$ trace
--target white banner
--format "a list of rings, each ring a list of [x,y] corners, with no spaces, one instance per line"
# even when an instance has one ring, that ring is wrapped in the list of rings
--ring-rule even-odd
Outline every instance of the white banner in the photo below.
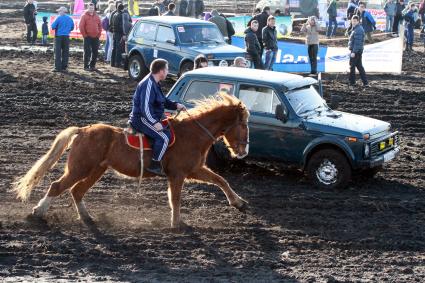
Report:
[[[403,36],[368,45],[365,45],[362,62],[367,73],[395,73],[400,74],[402,70],[403,40]],[[340,72],[349,72],[350,51],[346,47],[342,48],[338,47],[329,47],[327,50],[325,60],[325,72],[329,72],[333,73]],[[403,34],[402,30],[400,34]]]

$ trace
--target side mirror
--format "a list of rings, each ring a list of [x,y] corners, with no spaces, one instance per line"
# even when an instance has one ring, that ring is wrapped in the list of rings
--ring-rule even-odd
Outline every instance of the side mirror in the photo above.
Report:
[[[331,109],[335,110],[338,109],[339,105],[339,102],[343,99],[340,96],[336,95],[331,95],[331,101],[330,105]]]
[[[275,115],[276,119],[280,120],[284,123],[286,123],[288,119],[288,116],[286,111],[282,105],[283,104],[278,104],[276,107],[275,111]]]
[[[173,44],[174,45],[175,44],[175,40],[168,39],[167,41],[166,39],[166,43]]]

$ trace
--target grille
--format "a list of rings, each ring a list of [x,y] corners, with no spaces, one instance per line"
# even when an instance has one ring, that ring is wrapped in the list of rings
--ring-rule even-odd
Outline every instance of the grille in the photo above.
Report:
[[[400,139],[398,134],[393,134],[393,135],[385,137],[385,138],[372,142],[370,148],[372,157],[380,155],[394,148],[394,147],[399,145]],[[385,145],[384,149],[380,150],[380,145],[381,143],[385,143]],[[391,138],[395,139],[393,145],[391,145],[389,141],[390,141]]]

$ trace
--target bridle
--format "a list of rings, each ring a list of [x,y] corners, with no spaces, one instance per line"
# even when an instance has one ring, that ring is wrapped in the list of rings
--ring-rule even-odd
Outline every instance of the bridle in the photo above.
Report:
[[[214,143],[218,141],[222,137],[231,129],[236,126],[244,125],[244,123],[241,118],[239,113],[238,112],[237,120],[232,124],[223,130],[217,139],[207,128],[198,121],[196,119],[192,119],[211,139]],[[241,137],[240,129],[238,127],[237,136],[237,144],[234,146],[226,145],[226,147],[235,150],[241,145],[245,145],[245,146],[249,144],[249,141],[242,140]],[[192,117],[189,112],[185,109],[184,111],[186,112],[188,116],[192,118]],[[174,118],[177,118],[181,111],[178,111],[178,112]],[[237,105],[240,106],[241,104]]]

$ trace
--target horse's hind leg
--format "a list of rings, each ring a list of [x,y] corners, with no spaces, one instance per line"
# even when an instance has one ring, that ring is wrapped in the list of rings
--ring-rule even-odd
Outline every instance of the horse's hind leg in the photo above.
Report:
[[[244,200],[233,191],[228,183],[224,178],[205,167],[201,167],[198,171],[189,175],[189,178],[205,182],[214,184],[220,187],[220,188],[225,194],[230,205],[240,210],[244,210],[246,208],[247,202]]]
[[[79,218],[85,222],[93,220],[88,212],[82,199],[87,191],[97,182],[107,169],[106,167],[97,167],[91,171],[89,176],[75,184],[71,190],[71,194],[73,198],[74,202]]]
[[[67,170],[61,177],[61,178],[51,184],[47,193],[46,194],[33,209],[32,214],[36,216],[42,217],[47,211],[53,198],[58,196],[66,190],[70,188],[83,177],[72,174]]]

